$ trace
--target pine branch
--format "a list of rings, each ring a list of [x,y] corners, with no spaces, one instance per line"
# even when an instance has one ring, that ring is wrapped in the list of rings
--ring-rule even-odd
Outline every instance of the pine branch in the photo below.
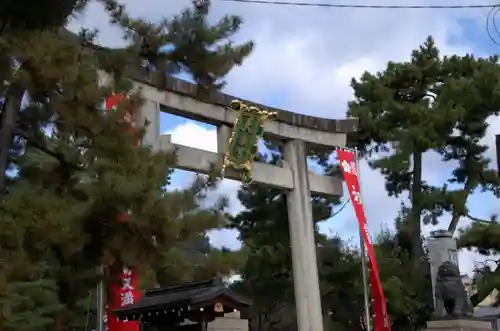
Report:
[[[491,220],[489,221],[475,217],[469,214],[467,214],[466,217],[473,221],[477,222],[484,223],[488,224],[491,223]]]
[[[67,161],[63,153],[54,151],[49,148],[45,145],[41,143],[36,141],[34,137],[32,137],[26,132],[18,128],[14,132],[14,136],[19,136],[23,138],[26,142],[26,143],[35,147],[48,155],[52,156],[54,158],[59,161],[61,165],[66,166],[75,170],[80,171],[85,170],[85,167],[71,163],[71,162]]]

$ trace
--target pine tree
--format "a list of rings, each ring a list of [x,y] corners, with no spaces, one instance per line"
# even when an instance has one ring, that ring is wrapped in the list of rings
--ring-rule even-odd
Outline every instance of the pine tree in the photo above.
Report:
[[[0,36],[5,32],[16,30],[38,30],[56,28],[64,25],[73,14],[82,10],[89,1],[87,0],[28,0],[23,2],[11,0],[5,0],[0,3]],[[44,16],[39,14],[44,12]]]
[[[148,146],[134,147],[144,132],[144,127],[133,133],[122,119],[126,111],[140,107],[141,95],[133,94],[130,99],[120,104],[116,112],[106,114],[99,105],[111,92],[128,93],[131,85],[126,77],[135,71],[145,56],[157,74],[165,75],[175,71],[160,72],[163,64],[188,70],[195,67],[183,66],[173,55],[153,61],[153,47],[162,45],[149,43],[151,54],[144,51],[148,43],[174,37],[176,30],[138,31],[128,34],[132,43],[124,49],[113,50],[91,47],[93,31],[83,31],[78,37],[61,28],[55,29],[11,30],[1,36],[3,77],[7,83],[2,87],[3,119],[9,110],[14,120],[11,127],[16,150],[8,160],[17,173],[0,205],[0,329],[8,331],[82,330],[88,320],[89,294],[101,278],[108,280],[116,276],[109,267],[103,276],[97,270],[102,263],[107,266],[122,263],[138,267],[142,274],[150,275],[153,268],[153,281],[158,282],[176,261],[189,261],[185,269],[178,270],[178,280],[194,278],[199,270],[211,275],[228,269],[225,251],[213,250],[201,259],[186,247],[193,240],[204,236],[207,230],[221,226],[225,222],[224,199],[218,201],[210,208],[202,208],[206,196],[216,184],[212,181],[199,178],[186,190],[164,191],[176,162],[174,154],[152,153]],[[230,69],[229,63],[240,63],[245,54],[238,53],[233,61],[228,54],[233,50],[227,47],[225,52],[205,52],[214,60],[205,68],[218,83]],[[155,26],[138,20],[130,21],[124,8],[106,0],[111,17],[122,26]],[[113,86],[99,86],[96,69],[105,70],[114,76]],[[207,35],[215,42],[223,41],[238,29],[221,27],[220,34]],[[205,25],[196,26],[195,35],[218,27]],[[120,222],[116,215],[129,212],[127,222]],[[207,88],[218,88],[207,80],[200,81]],[[190,54],[191,49],[174,44],[174,50],[183,49]],[[202,68],[198,67],[192,74],[202,76]],[[226,67],[217,71],[217,63],[224,63]],[[210,42],[192,47],[210,47]],[[185,24],[183,20],[173,19],[178,24]]]
[[[500,269],[498,266],[500,262],[496,257],[500,250],[499,240],[500,236],[500,226],[494,217],[492,223],[474,222],[469,226],[461,230],[460,237],[458,242],[459,246],[470,250],[474,249],[480,254],[490,258],[486,260],[490,263],[486,263],[482,266],[478,266],[475,271],[475,283],[476,291],[471,297],[472,304],[476,305],[480,303],[496,289],[500,291]]]
[[[252,306],[251,329],[258,331],[273,330],[278,327],[297,327],[294,317],[292,266],[289,230],[286,201],[286,192],[278,189],[253,184],[241,188],[237,195],[245,209],[229,221],[231,226],[239,231],[239,238],[243,244],[243,253],[247,258],[246,262],[239,271],[242,281],[234,285],[235,290],[251,297],[254,301]],[[332,203],[337,203],[337,199],[328,199],[321,197],[311,197],[315,230],[319,241],[322,237],[318,232],[317,224],[331,217]],[[277,165],[281,158],[281,152],[271,143],[267,144],[269,152],[259,156],[259,161]]]
[[[384,71],[375,74],[365,73],[360,80],[353,79],[352,85],[356,99],[350,103],[348,114],[360,118],[360,130],[355,138],[370,160],[372,168],[379,170],[385,178],[387,191],[390,196],[401,197],[407,195],[410,201],[407,229],[411,244],[410,252],[414,267],[418,268],[424,254],[421,243],[421,222],[436,224],[445,211],[452,215],[449,230],[454,231],[459,220],[464,217],[473,218],[467,207],[467,199],[477,189],[489,190],[497,194],[500,181],[488,167],[489,161],[482,153],[487,149],[480,141],[485,136],[488,116],[497,115],[500,104],[500,68],[497,64],[498,58],[477,59],[470,55],[441,58],[433,40],[429,37],[425,43],[413,52],[409,62],[397,63],[390,62]],[[434,187],[423,179],[424,167],[423,158],[425,154],[432,151],[440,154],[445,162],[456,161],[459,165],[452,169],[452,174],[443,187]]]
[[[10,178],[5,175],[4,170],[11,170],[11,156],[19,153],[23,146],[11,141],[18,114],[19,104],[23,94],[22,88],[18,89],[16,84],[11,84],[13,81],[12,77],[18,73],[17,69],[25,69],[30,65],[18,61],[15,52],[16,47],[15,43],[24,39],[26,33],[37,31],[44,31],[57,29],[66,24],[70,18],[84,9],[89,0],[67,0],[17,1],[5,0],[0,3],[0,92],[2,99],[0,106],[0,195],[3,194]]]
[[[429,271],[425,271],[415,275],[412,274],[412,263],[407,246],[407,236],[405,231],[400,228],[395,231],[384,231],[379,234],[376,239],[375,248],[376,256],[388,309],[392,326],[393,329],[405,331],[421,330],[429,319],[433,309],[433,302],[431,282],[428,276]],[[429,264],[425,263],[421,267],[429,269]],[[396,218],[396,228],[398,228],[397,223],[402,221]]]
[[[122,53],[137,52],[141,59],[146,59],[147,63],[139,63],[143,68],[151,74],[153,81],[164,85],[169,75],[181,72],[188,72],[196,83],[205,90],[222,88],[225,83],[223,79],[235,65],[241,65],[244,59],[250,54],[254,47],[254,43],[250,41],[236,46],[229,38],[239,31],[243,20],[237,16],[225,16],[212,26],[208,21],[208,15],[211,4],[209,0],[201,1],[193,1],[193,7],[188,9],[168,20],[155,24],[141,20],[133,19],[124,12],[124,7],[118,4],[113,0],[101,0],[111,15],[111,22],[124,29],[124,38],[132,44],[124,50],[114,50],[115,53]],[[115,66],[120,66],[123,62],[115,62]]]
[[[237,45],[229,40],[241,28],[242,20],[237,16],[225,16],[213,26],[207,20],[211,1],[194,2],[193,8],[185,9],[181,14],[157,23],[131,18],[124,7],[115,0],[99,0],[109,14],[111,23],[122,29],[127,46],[119,49],[111,49],[91,44],[96,31],[85,30],[78,36],[62,28],[62,23],[57,30],[52,29],[43,36],[49,39],[54,37],[67,39],[94,50],[98,63],[96,67],[104,68],[116,77],[116,84],[124,84],[124,78],[130,76],[143,75],[145,71],[153,83],[165,85],[171,75],[181,73],[188,73],[199,86],[200,97],[206,97],[208,92],[225,86],[224,78],[235,65],[240,65],[253,49],[254,43],[250,41]],[[9,85],[0,86],[0,92],[4,92],[2,116],[2,143],[0,143],[0,168],[8,169],[7,154],[15,127],[21,100],[26,87],[21,85],[18,90],[11,77],[16,73],[25,73],[31,78],[41,75],[37,72],[31,72],[39,68],[23,61],[23,56],[32,55],[30,41],[30,32],[18,28],[0,36],[0,66],[2,70],[0,77]],[[86,0],[76,2],[73,12],[85,9]],[[0,174],[0,191],[4,190],[6,178]],[[42,48],[43,56],[48,56],[48,49]],[[116,86],[121,89],[127,89],[131,86]],[[22,64],[18,69],[16,63]],[[49,82],[54,85],[55,80]],[[37,34],[39,29],[34,29]]]
[[[243,245],[242,254],[246,254],[247,258],[246,262],[239,271],[242,280],[234,285],[235,290],[252,297],[254,301],[251,310],[251,328],[255,331],[278,330],[292,330],[296,328],[291,255],[286,204],[286,196],[282,191],[257,185],[251,185],[242,188],[237,195],[246,209],[231,220],[232,226],[239,231]],[[409,211],[404,207],[396,222],[401,231],[381,233],[374,242],[375,251],[385,294],[388,300],[388,308],[394,328],[407,331],[418,329],[427,321],[432,303],[428,301],[431,297],[429,279],[422,273],[417,277],[410,278],[412,267],[408,251],[409,241],[403,227]],[[363,330],[364,302],[360,255],[359,248],[351,246],[337,237],[328,237],[316,232],[319,280],[325,328],[339,330]],[[315,224],[331,217],[331,201],[313,198],[313,217]],[[261,155],[261,159],[273,163],[279,162],[280,153],[271,148],[270,156]],[[324,166],[332,172],[339,170],[325,162]]]
[[[318,258],[320,285],[321,295],[325,318],[328,322],[338,330],[364,330],[362,319],[364,315],[364,304],[363,281],[362,277],[360,253],[358,247],[352,247],[339,237],[328,238],[324,237],[321,241],[320,247],[318,247]]]
[[[376,236],[374,242],[374,248],[382,285],[387,304],[392,329],[404,331],[420,330],[429,319],[433,304],[430,280],[423,272],[416,277],[412,277],[412,265],[408,252],[400,240],[402,232],[396,231],[383,231]],[[364,300],[360,253],[358,247],[351,247],[339,238],[334,238],[325,239],[318,251],[322,301],[324,310],[328,312],[329,321],[339,330],[365,330],[366,326],[364,322]],[[359,320],[363,317],[363,322]]]

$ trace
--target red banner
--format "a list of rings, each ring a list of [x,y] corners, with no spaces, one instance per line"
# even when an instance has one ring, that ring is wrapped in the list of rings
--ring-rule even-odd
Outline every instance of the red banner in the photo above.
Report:
[[[139,331],[139,321],[119,321],[112,311],[114,310],[136,302],[140,297],[140,293],[138,283],[137,269],[123,266],[118,282],[109,285],[109,296],[107,302],[107,331]],[[108,113],[115,110],[120,101],[126,100],[128,96],[121,94],[114,94],[105,100],[105,108]],[[133,112],[127,112],[122,120],[130,126],[128,130],[135,131],[136,125]],[[118,222],[127,222],[130,218],[131,213],[128,210],[117,215]]]
[[[129,96],[122,94],[118,94],[114,93],[105,100],[105,108],[106,112],[111,112],[115,110],[120,102],[126,100]],[[129,132],[133,132],[136,130],[136,126],[135,115],[133,111],[129,111],[124,114],[123,121],[129,125]],[[116,217],[119,222],[126,222],[130,219],[131,215],[130,211],[125,212],[121,213]],[[137,148],[140,143],[139,140],[136,144]]]
[[[339,149],[337,153],[352,204],[359,224],[366,249],[370,265],[370,290],[372,298],[373,326],[373,331],[390,331],[390,323],[386,305],[386,300],[384,296],[381,284],[373,246],[367,228],[366,218],[360,195],[360,187],[357,168],[356,158],[354,152]]]
[[[105,108],[107,112],[110,112],[116,109],[119,103],[129,98],[129,96],[122,94],[115,94],[115,93],[108,97],[105,101]],[[130,125],[130,126],[129,130],[133,132],[134,130],[135,132],[136,126],[135,115],[133,111],[127,111],[124,116],[123,119],[124,122]]]
[[[109,293],[107,304],[107,331],[139,331],[139,321],[119,321],[117,317],[112,312],[113,310],[135,303],[140,297],[140,293],[138,283],[138,278],[136,269],[124,267],[117,282],[110,284],[108,293]]]

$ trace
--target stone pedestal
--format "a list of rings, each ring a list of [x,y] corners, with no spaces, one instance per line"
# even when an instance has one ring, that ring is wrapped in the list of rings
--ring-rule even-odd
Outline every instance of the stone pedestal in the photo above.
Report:
[[[454,319],[450,320],[437,320],[428,322],[425,331],[486,331],[493,331],[492,326],[490,322],[478,320],[468,319]]]
[[[228,313],[223,316],[225,317],[220,317],[209,323],[208,322],[207,331],[249,331],[249,323],[247,319],[241,319],[238,311],[233,313]]]
[[[431,236],[427,241],[427,247],[429,252],[430,272],[431,272],[432,288],[434,302],[434,306],[436,306],[435,297],[435,289],[437,273],[438,268],[445,262],[451,261],[458,265],[457,244],[451,233],[445,230],[439,230],[431,232]]]

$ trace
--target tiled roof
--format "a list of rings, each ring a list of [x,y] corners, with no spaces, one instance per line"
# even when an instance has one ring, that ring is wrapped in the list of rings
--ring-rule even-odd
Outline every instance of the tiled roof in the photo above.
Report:
[[[213,300],[218,297],[224,296],[244,306],[249,306],[252,301],[231,291],[218,281],[210,280],[206,281],[186,284],[150,290],[146,291],[145,296],[140,299],[135,303],[114,311],[117,316],[124,317],[129,315],[160,310],[171,309],[182,307],[186,307],[199,304]]]

